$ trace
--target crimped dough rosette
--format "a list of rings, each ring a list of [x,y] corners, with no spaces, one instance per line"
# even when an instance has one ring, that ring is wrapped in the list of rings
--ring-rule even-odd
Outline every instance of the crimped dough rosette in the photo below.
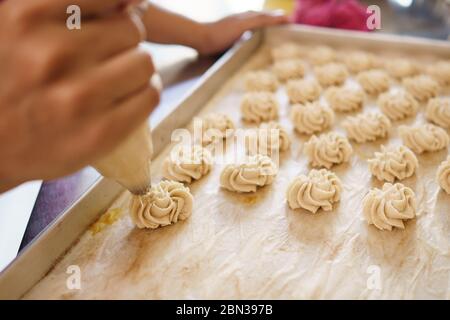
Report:
[[[250,154],[258,154],[270,155],[276,150],[283,152],[289,149],[291,142],[288,134],[286,130],[277,122],[272,121],[270,122],[265,122],[260,125],[258,129],[254,130],[253,134],[248,135],[245,142],[247,151]]]
[[[362,51],[355,51],[346,53],[343,60],[350,72],[354,73],[358,73],[364,71],[374,68],[376,65],[376,60],[373,54]]]
[[[450,128],[450,98],[446,98],[442,97],[443,98],[436,98],[430,99],[427,105],[426,110],[426,118],[427,120],[436,124],[444,128]]]
[[[434,79],[429,76],[425,75],[420,75],[416,76],[403,79],[402,84],[411,95],[420,102],[425,102],[432,98],[437,96],[440,88],[438,83]]]
[[[248,122],[259,123],[265,121],[275,120],[278,116],[279,105],[274,94],[269,92],[251,92],[245,94],[242,101],[241,106],[242,119]]]
[[[437,173],[437,179],[440,186],[447,194],[450,194],[450,156],[448,156],[446,160],[442,162],[438,168]]]
[[[304,104],[308,102],[313,102],[319,98],[322,91],[322,89],[318,82],[314,79],[301,79],[299,80],[290,80],[286,85],[286,92],[288,96],[291,103],[297,103]]]
[[[323,131],[331,127],[333,123],[335,118],[333,110],[327,106],[318,102],[308,103],[304,105],[297,104],[292,106],[291,111],[291,119],[296,131],[303,134],[311,134]]]
[[[382,112],[392,120],[396,121],[399,120],[414,116],[416,114],[419,107],[419,104],[415,98],[411,94],[404,90],[401,90],[396,92],[387,92],[380,95],[377,102]]]
[[[369,169],[373,176],[382,181],[392,182],[396,179],[401,180],[412,176],[415,172],[419,165],[418,161],[414,153],[408,148],[402,145],[388,148],[384,146],[381,146],[381,152],[375,152],[374,158],[368,159]]]
[[[302,60],[298,59],[286,59],[279,61],[275,62],[272,68],[273,72],[281,82],[285,82],[292,79],[298,79],[303,77],[305,73],[305,64]]]
[[[279,84],[276,76],[272,72],[263,70],[259,70],[257,71],[252,71],[248,72],[245,76],[245,87],[246,91],[264,91],[275,92],[277,89]]]
[[[400,183],[393,184],[389,183],[385,183],[382,189],[374,188],[366,195],[363,201],[363,212],[369,224],[372,224],[380,230],[387,230],[391,231],[393,227],[404,229],[404,220],[413,219],[416,215],[416,201],[414,191]]]
[[[447,147],[449,140],[449,136],[445,130],[437,126],[430,124],[422,124],[424,125],[410,126],[401,126],[398,128],[399,134],[403,141],[406,146],[407,146],[416,153],[420,154],[424,152],[433,152],[441,150]]]
[[[376,112],[367,112],[353,117],[349,117],[344,121],[342,125],[345,129],[349,138],[359,143],[378,140],[376,139],[387,137],[389,133],[391,127],[391,123],[389,119],[384,115],[380,113]]]
[[[339,112],[348,112],[355,111],[362,108],[364,99],[364,94],[362,90],[358,88],[340,87],[331,87],[326,91],[325,96],[328,103],[334,111]]]
[[[308,58],[310,62],[314,65],[321,65],[336,61],[337,55],[334,49],[331,48],[327,46],[319,46],[312,48],[308,53]]]
[[[377,69],[373,69],[371,70],[365,71],[358,74],[356,78],[359,83],[367,94],[372,95],[377,95],[388,90],[390,86],[391,81],[389,75],[385,71]]]
[[[162,164],[163,176],[167,179],[182,182],[191,183],[192,180],[198,180],[209,172],[213,163],[211,153],[205,148],[198,145],[187,146],[181,145],[183,146],[176,146]]]
[[[328,169],[336,164],[340,164],[344,162],[348,162],[353,152],[352,146],[345,137],[335,132],[331,132],[317,136],[312,136],[304,146],[304,153],[308,156],[311,166],[316,167],[324,167]]]
[[[316,67],[315,72],[317,78],[320,84],[325,87],[332,86],[339,86],[345,82],[349,75],[347,69],[344,64],[336,63],[329,63],[324,65]]]
[[[202,130],[202,143],[204,146],[209,144],[213,142],[217,142],[218,139],[225,139],[229,137],[232,133],[235,128],[234,124],[230,117],[224,114],[218,113],[210,113],[201,118]]]
[[[220,185],[227,190],[237,192],[255,192],[258,188],[272,183],[277,173],[277,165],[267,156],[258,154],[248,157],[243,163],[237,164],[228,164],[223,170],[220,177]]]
[[[316,213],[319,209],[323,209],[325,211],[331,211],[333,208],[333,204],[339,201],[342,188],[339,178],[332,172],[325,169],[315,170],[317,169],[312,169],[307,176],[305,175],[301,175],[295,178],[290,184],[287,191],[287,198],[288,204],[291,209],[295,209],[302,208],[311,212],[312,213]]]
[[[273,61],[277,61],[287,59],[293,59],[302,57],[303,49],[301,46],[295,43],[291,42],[287,42],[282,44],[275,47],[271,48],[270,53]]]
[[[191,191],[180,182],[163,180],[159,183],[151,187],[150,191],[145,195],[141,196],[133,195],[130,204],[130,210],[131,218],[138,228],[148,228],[152,229],[176,223],[179,221],[185,220],[191,216],[193,205],[193,197],[190,192]]]

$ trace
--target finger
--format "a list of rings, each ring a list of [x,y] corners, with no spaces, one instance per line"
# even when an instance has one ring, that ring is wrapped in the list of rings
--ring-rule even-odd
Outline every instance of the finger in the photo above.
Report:
[[[154,67],[151,57],[144,51],[137,49],[133,49],[117,56],[88,71],[78,74],[75,78],[71,78],[57,85],[53,92],[53,104],[59,106],[64,106],[64,108],[57,108],[57,112],[63,113],[66,118],[89,118],[93,114],[102,114],[113,103],[126,97],[143,88],[147,87],[154,72]]]
[[[73,34],[75,42],[78,48],[83,48],[84,51],[82,55],[78,55],[77,63],[84,65],[89,65],[109,58],[119,53],[137,46],[141,40],[141,35],[135,24],[131,20],[128,14],[122,13],[110,16],[103,19],[97,19],[86,23],[79,33],[74,33],[68,30],[64,30],[68,37]],[[79,67],[72,64],[73,68]]]
[[[271,12],[254,12],[248,13],[244,20],[244,24],[246,29],[255,29],[282,24],[289,23],[289,18],[281,11],[273,11]]]
[[[41,8],[45,8],[46,13],[55,17],[64,18],[68,16],[68,14],[73,13],[70,9],[75,8],[71,6],[77,6],[80,10],[82,19],[100,15],[111,12],[118,9],[123,6],[123,4],[129,2],[125,0],[41,0],[33,2],[40,2],[40,4],[36,4],[36,6]]]
[[[84,133],[84,137],[79,140],[81,144],[80,147],[87,152],[96,152],[99,154],[105,153],[113,149],[119,143],[143,123],[147,119],[149,115],[159,103],[159,93],[156,88],[149,86],[130,97],[119,102],[110,108],[109,111],[101,116],[95,118],[90,122],[89,127]]]

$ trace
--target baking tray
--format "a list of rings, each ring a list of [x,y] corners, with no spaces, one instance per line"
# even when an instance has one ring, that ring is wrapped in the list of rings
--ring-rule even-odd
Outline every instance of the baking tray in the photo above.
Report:
[[[229,51],[204,75],[199,83],[174,110],[171,114],[154,127],[153,134],[155,153],[155,158],[170,142],[170,137],[167,133],[184,126],[198,113],[209,100],[223,85],[253,54],[263,43],[276,44],[287,39],[297,40],[310,44],[325,44],[336,47],[349,47],[377,51],[388,49],[394,51],[409,52],[413,50],[415,55],[419,54],[446,57],[450,56],[450,47],[448,43],[441,41],[376,34],[368,34],[356,32],[325,29],[316,27],[294,26],[272,28],[256,33],[240,42]],[[96,219],[109,208],[114,201],[122,194],[123,189],[115,183],[106,179],[100,179],[85,195],[66,211],[46,229],[42,232],[40,236],[27,247],[11,265],[0,274],[0,298],[7,298],[12,299],[19,298],[37,283],[63,256]]]

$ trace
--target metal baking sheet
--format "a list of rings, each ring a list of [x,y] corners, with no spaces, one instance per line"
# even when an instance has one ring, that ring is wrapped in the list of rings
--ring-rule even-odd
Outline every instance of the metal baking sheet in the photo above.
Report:
[[[0,276],[0,296],[7,298],[19,298],[31,288],[62,258],[61,262],[25,297],[30,298],[295,298],[338,298],[405,297],[405,287],[385,293],[365,289],[358,293],[352,286],[346,285],[337,275],[355,271],[355,266],[346,259],[354,257],[355,252],[366,250],[364,243],[376,253],[395,255],[395,246],[382,253],[376,241],[382,244],[390,240],[401,249],[413,250],[410,243],[414,236],[413,228],[379,235],[362,223],[357,226],[364,231],[344,236],[342,232],[357,222],[352,218],[345,224],[348,213],[326,213],[315,216],[289,212],[283,203],[284,191],[268,197],[278,187],[283,188],[287,178],[292,178],[292,171],[278,177],[276,186],[262,189],[253,197],[223,193],[216,199],[217,185],[212,184],[218,173],[218,168],[204,181],[192,187],[199,209],[187,223],[152,231],[133,230],[127,216],[94,238],[86,233],[67,255],[63,255],[97,217],[110,206],[126,208],[128,195],[112,182],[103,179],[49,228]],[[219,101],[222,107],[239,104],[235,96],[224,100],[220,96],[209,101],[212,96],[224,86],[237,69],[243,66],[262,44],[275,44],[288,39],[310,44],[326,44],[337,47],[356,48],[377,51],[392,50],[445,58],[450,55],[450,46],[445,42],[306,27],[292,26],[269,29],[263,34],[258,33],[235,47],[208,72],[199,86],[193,90],[172,114],[156,127],[153,136],[157,155],[170,143],[169,132],[184,125],[207,104],[206,110]],[[88,288],[73,292],[65,288],[65,265],[72,262],[91,267],[85,273]],[[226,212],[219,216],[214,212],[215,221],[201,216],[212,209],[204,203],[224,206]],[[369,267],[386,266],[378,260],[368,265],[354,277],[355,283],[365,282]],[[270,207],[271,200],[280,203],[276,217],[264,211],[258,216],[258,212]],[[289,259],[305,250],[306,265]],[[426,269],[429,255],[422,252],[424,261],[420,266]],[[417,277],[415,274],[400,274],[399,279]],[[209,186],[203,194],[196,195],[204,185]],[[384,268],[384,272],[393,272],[395,265]],[[300,147],[294,147],[295,158],[300,155]],[[306,169],[306,162],[302,158],[298,164]],[[446,284],[437,297],[445,296]],[[435,237],[433,244],[441,244],[443,240]],[[110,245],[122,246],[120,251],[116,251]],[[233,203],[235,207],[227,207],[223,201]],[[230,245],[221,242],[231,236]],[[154,164],[156,168],[162,157],[158,156]],[[384,284],[389,290],[395,282]],[[260,260],[255,266],[255,257],[256,252]],[[345,169],[339,168],[338,174],[345,174]],[[401,241],[410,241],[403,248]],[[434,220],[421,219],[427,224]],[[348,195],[359,196],[357,191]]]

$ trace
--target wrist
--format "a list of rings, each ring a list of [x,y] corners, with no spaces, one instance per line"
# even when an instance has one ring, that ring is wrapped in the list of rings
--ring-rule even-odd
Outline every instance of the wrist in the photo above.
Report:
[[[189,46],[198,51],[199,55],[208,55],[211,51],[212,46],[213,48],[213,41],[214,41],[212,29],[214,23],[204,23],[194,22],[195,24],[192,42]]]

